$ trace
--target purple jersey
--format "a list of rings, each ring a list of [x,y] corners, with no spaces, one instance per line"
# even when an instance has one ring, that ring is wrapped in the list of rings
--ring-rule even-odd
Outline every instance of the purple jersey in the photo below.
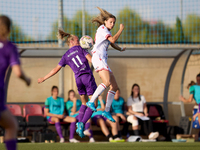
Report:
[[[19,57],[18,53],[17,48],[15,45],[8,41],[6,42],[1,42],[0,40],[0,89],[3,89],[4,87],[4,80],[6,71],[9,65],[12,66],[16,64],[20,64]]]
[[[69,65],[73,71],[75,75],[75,79],[76,78],[83,74],[87,73],[92,74],[92,72],[90,68],[89,64],[85,56],[88,54],[89,54],[87,50],[84,49],[80,46],[75,46],[71,48],[62,56],[62,58],[59,63],[60,66],[65,67],[65,65]]]

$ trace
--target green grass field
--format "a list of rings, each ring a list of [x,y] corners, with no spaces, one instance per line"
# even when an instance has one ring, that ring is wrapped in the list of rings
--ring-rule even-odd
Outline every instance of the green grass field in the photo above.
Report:
[[[200,142],[190,143],[179,143],[165,142],[147,143],[143,142],[131,143],[126,142],[124,143],[111,143],[97,142],[95,143],[75,143],[77,144],[65,143],[62,144],[58,143],[52,143],[54,144],[48,143],[49,144],[41,143],[19,143],[18,146],[18,150],[200,150]],[[3,144],[0,144],[0,150],[5,150],[5,148]]]

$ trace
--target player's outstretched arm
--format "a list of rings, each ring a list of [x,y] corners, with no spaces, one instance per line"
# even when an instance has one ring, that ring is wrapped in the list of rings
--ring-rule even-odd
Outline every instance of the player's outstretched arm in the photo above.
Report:
[[[58,65],[53,69],[44,77],[38,79],[38,83],[42,83],[43,82],[57,73],[62,67],[63,66]]]
[[[25,75],[23,71],[20,66],[21,65],[15,64],[17,65],[13,65],[12,68],[13,71],[15,75],[26,82],[27,86],[29,86],[31,82],[31,79]]]
[[[124,25],[122,24],[120,24],[120,28],[117,33],[113,36],[108,37],[108,39],[111,43],[115,43],[118,39],[122,32],[124,28]]]
[[[190,94],[189,98],[187,99],[186,99],[182,96],[179,97],[179,100],[185,102],[183,103],[188,103],[192,102],[193,98],[193,94]]]
[[[115,49],[121,52],[124,51],[125,51],[126,47],[122,48],[120,47],[115,43],[111,43],[110,45]]]

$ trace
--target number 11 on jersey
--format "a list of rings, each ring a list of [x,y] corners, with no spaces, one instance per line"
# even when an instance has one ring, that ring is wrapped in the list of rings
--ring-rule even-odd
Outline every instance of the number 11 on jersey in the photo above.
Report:
[[[76,57],[78,61],[80,64],[81,66],[83,64],[79,56],[77,54]],[[76,61],[75,58],[72,58],[72,60],[77,67],[79,68],[80,67]]]

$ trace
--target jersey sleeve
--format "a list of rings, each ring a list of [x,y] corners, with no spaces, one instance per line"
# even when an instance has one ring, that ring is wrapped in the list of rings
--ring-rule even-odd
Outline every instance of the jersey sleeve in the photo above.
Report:
[[[49,110],[49,102],[48,97],[45,102],[45,108],[48,108]]]
[[[89,54],[88,50],[81,48],[84,55],[85,56]]]
[[[10,55],[9,59],[11,60],[9,60],[10,66],[17,65],[18,64],[19,66],[20,63],[18,51],[16,46],[13,45],[13,46],[10,51],[10,52],[9,56]]]
[[[132,97],[130,96],[127,101],[127,106],[131,106],[132,104]]]
[[[111,34],[105,26],[100,26],[100,30],[99,31],[104,38],[107,39],[109,38],[107,37],[113,36]]]
[[[68,65],[67,61],[64,56],[65,55],[63,55],[59,63],[58,64],[63,67],[66,67],[64,66]]]
[[[194,93],[195,89],[194,86],[191,86],[189,89],[189,93],[194,95]]]

